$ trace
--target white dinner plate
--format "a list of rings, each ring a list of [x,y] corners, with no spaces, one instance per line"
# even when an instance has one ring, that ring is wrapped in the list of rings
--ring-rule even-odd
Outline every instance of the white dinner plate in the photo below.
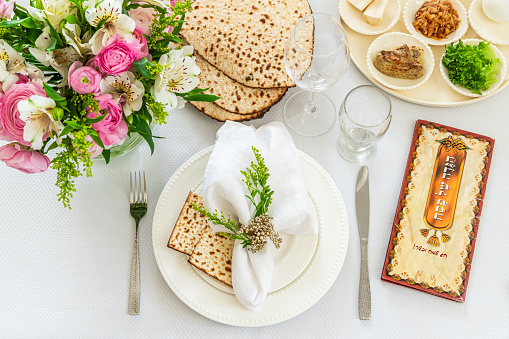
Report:
[[[281,256],[287,259],[285,265],[303,272],[282,287],[269,294],[260,307],[255,311],[248,310],[239,303],[234,295],[213,285],[199,275],[187,261],[188,257],[167,247],[167,243],[186,197],[191,189],[196,189],[202,181],[204,172],[213,148],[213,145],[192,157],[179,168],[167,183],[160,196],[155,210],[152,233],[154,250],[157,263],[164,278],[175,294],[192,309],[206,317],[222,323],[237,326],[265,326],[285,321],[305,311],[318,301],[332,285],[340,271],[344,261],[348,245],[348,220],[345,206],[340,193],[332,179],[318,163],[305,154],[299,151],[303,171],[309,193],[317,214],[319,226],[317,241],[310,262],[303,268],[299,262],[294,262],[286,255]],[[314,244],[310,239],[303,243]],[[274,262],[277,270],[278,263]]]

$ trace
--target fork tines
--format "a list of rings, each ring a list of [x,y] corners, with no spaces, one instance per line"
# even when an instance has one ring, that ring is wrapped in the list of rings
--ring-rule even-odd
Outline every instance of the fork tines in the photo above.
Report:
[[[130,173],[130,204],[139,203],[147,203],[147,196],[146,179],[144,170],[143,172],[143,190],[142,188],[142,184],[141,171],[137,172],[139,173],[134,172],[134,191],[133,188],[133,172]]]

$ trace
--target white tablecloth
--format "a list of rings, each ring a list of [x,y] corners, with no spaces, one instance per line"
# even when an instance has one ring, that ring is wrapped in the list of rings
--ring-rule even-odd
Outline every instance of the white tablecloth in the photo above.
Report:
[[[261,328],[237,328],[214,322],[196,313],[179,300],[165,282],[156,263],[151,241],[152,218],[157,200],[165,184],[178,167],[194,154],[214,143],[216,130],[222,125],[190,107],[170,113],[167,125],[156,127],[155,134],[166,137],[156,140],[156,150],[153,157],[145,144],[125,156],[116,158],[107,166],[101,161],[95,161],[92,178],[77,179],[78,191],[73,198],[71,211],[63,208],[56,198],[55,171],[51,170],[43,174],[27,175],[0,164],[0,306],[0,337],[85,337],[258,338],[288,337],[303,338],[364,337],[507,337],[509,330],[509,271],[507,262],[509,226],[506,208],[509,204],[507,168],[509,164],[509,88],[479,103],[455,108],[433,108],[412,104],[393,97],[393,121],[385,137],[380,141],[377,157],[369,163],[370,172],[371,216],[369,251],[369,271],[371,279],[372,305],[372,320],[364,321],[358,319],[358,289],[360,266],[360,249],[355,212],[355,182],[360,166],[342,160],[335,149],[337,126],[326,134],[316,138],[306,138],[293,135],[297,147],[317,160],[332,177],[339,188],[347,207],[350,226],[349,248],[343,267],[335,283],[320,301],[304,313],[283,323]],[[457,303],[382,281],[381,273],[414,127],[416,119],[424,119],[493,137],[496,141],[465,304]],[[140,226],[141,310],[137,317],[126,314],[134,232],[134,224],[128,209],[128,179],[130,170],[145,170],[147,174],[149,209]],[[347,73],[328,93],[338,107],[350,88],[370,82],[352,65]],[[260,120],[251,122],[256,127],[271,121],[282,121],[282,109],[286,99],[297,89],[291,89],[285,98]],[[337,13],[336,1],[313,1],[314,12]]]

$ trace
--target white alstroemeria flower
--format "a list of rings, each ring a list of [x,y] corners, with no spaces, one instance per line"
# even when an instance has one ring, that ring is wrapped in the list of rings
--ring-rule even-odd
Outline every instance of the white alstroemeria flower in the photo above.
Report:
[[[113,98],[120,98],[120,103],[122,104],[124,113],[127,116],[134,112],[138,111],[141,107],[143,103],[143,95],[145,92],[144,87],[141,81],[137,80],[135,76],[132,72],[127,71],[114,76],[108,76],[101,81],[100,88],[103,94],[107,93],[111,94]]]
[[[34,57],[45,66],[51,66],[62,75],[63,79],[59,86],[60,87],[66,86],[67,84],[68,71],[71,64],[79,59],[80,57],[79,53],[72,47],[68,47],[48,52],[46,50],[51,44],[50,28],[48,26],[43,29],[43,33],[38,38],[35,43],[36,48],[29,48],[29,50]]]
[[[76,14],[76,9],[74,4],[68,0],[42,0],[42,4],[44,9],[38,9],[30,6],[26,7],[29,13],[34,19],[45,22],[45,17],[49,22],[59,33],[60,29],[59,23],[64,19],[70,14]]]
[[[156,76],[155,83],[151,90],[151,94],[155,97],[157,101],[167,104],[169,108],[183,108],[185,101],[180,97],[173,93],[186,93],[195,88],[199,84],[199,80],[197,76],[200,72],[199,68],[196,64],[195,59],[192,55],[193,51],[193,46],[184,46],[182,49],[169,51],[171,52],[160,57],[159,64],[163,66],[162,72]]]
[[[58,134],[63,128],[63,124],[59,121],[55,120],[53,116],[53,110],[56,106],[55,102],[52,98],[34,95],[27,100],[23,100],[18,103],[18,109],[20,113],[19,118],[25,122],[23,138],[31,143],[33,149],[40,150],[43,145],[43,137],[49,132],[55,132]]]
[[[97,27],[100,21],[106,19],[106,20],[98,31],[94,34],[90,40],[90,44],[95,55],[99,53],[103,46],[105,46],[109,38],[117,34],[124,38],[127,42],[131,42],[133,38],[132,34],[136,26],[135,21],[128,16],[122,13],[122,1],[118,0],[88,0],[83,3],[83,7],[88,7],[85,11],[85,16],[87,20],[93,27]]]
[[[7,67],[4,60],[0,60],[0,81],[2,84],[2,89],[3,93],[7,92],[12,85],[16,83],[19,79],[19,77],[15,74],[10,73],[7,69]]]
[[[89,41],[91,37],[90,31],[86,32],[82,38],[81,36],[81,28],[76,24],[66,23],[63,28],[62,33],[65,39],[66,43],[73,47],[78,53],[82,57],[87,55],[92,53],[91,48]]]
[[[15,83],[19,80],[18,74],[22,74],[27,76],[32,80],[38,78],[43,79],[43,73],[36,66],[26,63],[24,58],[6,42],[0,39],[0,83],[2,83],[2,90],[4,93]]]

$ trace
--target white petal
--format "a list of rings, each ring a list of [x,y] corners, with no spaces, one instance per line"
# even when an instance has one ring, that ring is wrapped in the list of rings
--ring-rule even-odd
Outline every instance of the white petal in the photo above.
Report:
[[[39,96],[37,95],[32,95],[28,101],[32,106],[38,109],[51,109],[57,106],[54,100],[48,97]]]

